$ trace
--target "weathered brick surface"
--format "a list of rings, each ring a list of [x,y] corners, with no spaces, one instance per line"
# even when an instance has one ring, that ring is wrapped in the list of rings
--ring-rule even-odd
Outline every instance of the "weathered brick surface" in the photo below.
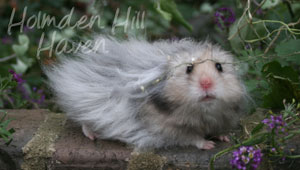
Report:
[[[23,157],[29,168],[32,164],[32,169],[71,170],[92,170],[107,169],[111,170],[126,169],[134,170],[141,169],[165,169],[169,170],[174,169],[208,169],[209,158],[219,151],[231,145],[230,144],[217,142],[217,148],[207,151],[199,150],[193,147],[180,148],[178,147],[157,150],[152,153],[145,153],[135,154],[131,148],[117,141],[108,141],[100,140],[92,141],[85,137],[81,132],[81,128],[70,121],[65,122],[59,119],[65,119],[63,115],[58,116],[45,110],[17,110],[13,111],[9,111],[9,117],[16,119],[9,125],[17,130],[14,136],[14,140],[9,147],[0,144],[0,169],[20,169]],[[216,161],[215,168],[219,170],[231,169],[229,163],[230,155],[226,155]],[[279,165],[273,169],[295,169],[299,168],[300,163],[299,159],[290,164],[290,163]],[[299,137],[289,144],[287,149],[294,148],[297,154],[300,149]],[[50,139],[54,140],[46,144],[48,145],[39,145],[38,142],[47,139],[47,130],[51,131],[51,135],[56,137]],[[33,152],[35,157],[39,155],[46,156],[41,159],[32,157]],[[27,157],[34,158],[35,161],[28,163]],[[37,149],[43,152],[47,152],[47,154],[37,154]],[[27,151],[24,156],[22,152],[23,146]],[[54,127],[55,126],[60,126],[64,128]]]
[[[20,169],[20,164],[21,166],[23,155],[22,148],[33,136],[35,132],[44,120],[48,112],[47,110],[7,110],[8,114],[7,118],[13,119],[9,125],[9,128],[13,127],[16,131],[13,136],[14,140],[12,142],[9,146],[7,146],[2,143],[0,143],[0,170],[12,169],[10,170]]]
[[[55,152],[52,159],[51,168],[56,170],[67,169],[111,169],[126,169],[127,161],[130,156],[132,150],[120,142],[99,140],[92,141],[85,137],[82,133],[81,128],[74,123],[68,121],[66,124],[65,129],[55,144]]]

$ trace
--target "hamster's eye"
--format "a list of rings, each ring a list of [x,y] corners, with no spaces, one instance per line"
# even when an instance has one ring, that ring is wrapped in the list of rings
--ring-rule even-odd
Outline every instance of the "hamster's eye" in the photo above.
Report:
[[[193,68],[193,64],[191,64],[187,66],[186,73],[189,74],[192,72]]]
[[[223,72],[223,69],[221,64],[220,63],[216,63],[215,66],[216,68],[219,72]]]

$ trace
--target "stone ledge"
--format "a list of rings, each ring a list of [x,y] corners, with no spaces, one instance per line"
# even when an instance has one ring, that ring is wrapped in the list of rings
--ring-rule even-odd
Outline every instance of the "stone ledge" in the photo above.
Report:
[[[14,169],[28,169],[32,170],[39,169],[64,170],[89,170],[110,169],[114,170],[123,169],[135,170],[140,169],[165,169],[169,170],[176,169],[208,169],[208,164],[209,160],[214,154],[230,145],[231,144],[218,142],[216,148],[208,151],[199,150],[193,147],[180,148],[176,147],[168,149],[162,149],[154,151],[154,153],[146,153],[134,154],[132,149],[122,143],[115,141],[110,141],[100,140],[92,141],[85,137],[81,132],[81,128],[74,123],[65,120],[64,114],[60,114],[52,113],[46,110],[8,110],[8,117],[16,119],[11,122],[10,127],[15,128],[16,132],[14,135],[14,139],[10,146],[0,145],[0,170]],[[218,170],[232,169],[229,163],[230,155],[226,155],[216,161],[215,168]],[[300,165],[300,161],[296,160],[292,166],[281,165],[274,169],[294,169]],[[297,139],[289,146],[296,149],[296,152],[300,150],[300,145]]]
[[[8,114],[7,118],[13,119],[9,125],[9,128],[13,127],[16,131],[13,135],[14,140],[12,142],[9,146],[4,145],[2,141],[2,143],[0,143],[0,150],[3,154],[0,154],[0,170],[4,170],[11,169],[11,170],[20,169],[20,165],[22,164],[23,160],[23,156],[22,147],[26,145],[32,138],[34,134],[39,127],[41,123],[45,120],[45,118],[48,113],[46,110],[8,110]],[[2,161],[8,159],[12,161]]]

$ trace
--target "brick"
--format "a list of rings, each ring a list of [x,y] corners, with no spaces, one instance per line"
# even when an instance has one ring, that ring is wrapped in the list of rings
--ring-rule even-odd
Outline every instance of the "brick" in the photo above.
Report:
[[[91,141],[82,134],[81,129],[76,123],[70,121],[66,121],[64,114],[60,114],[52,113],[46,110],[9,110],[9,117],[16,119],[9,125],[17,130],[14,136],[14,140],[10,146],[0,145],[0,169],[20,169],[20,168],[33,170],[38,169],[63,170],[97,170],[101,169],[114,170],[124,169],[135,170],[141,169],[142,170],[163,169],[167,170],[184,169],[188,170],[197,169],[208,169],[209,160],[213,155],[231,145],[228,143],[217,142],[216,148],[208,151],[199,150],[194,147],[187,147],[183,148],[179,147],[164,149],[153,150],[152,152],[140,153],[133,152],[133,149],[118,141],[99,140]],[[229,162],[231,155],[228,154],[216,160],[215,169],[220,170],[231,169]],[[292,163],[287,161],[285,164],[279,164],[272,169],[297,169],[300,165],[299,158]],[[299,136],[288,143],[287,150],[293,149],[293,153],[298,154],[300,149]],[[263,165],[261,169],[269,169],[268,165]]]
[[[14,128],[16,132],[13,135],[13,139],[12,143],[8,146],[7,146],[2,143],[0,143],[0,151],[2,152],[0,155],[0,160],[7,160],[2,162],[3,164],[0,163],[0,170],[9,169],[15,170],[16,169],[20,169],[20,166],[23,161],[23,156],[22,147],[26,145],[28,141],[32,138],[34,134],[40,125],[44,120],[48,112],[47,110],[7,110],[8,114],[6,118],[13,119],[9,125],[9,128]],[[1,168],[4,167],[6,168]]]

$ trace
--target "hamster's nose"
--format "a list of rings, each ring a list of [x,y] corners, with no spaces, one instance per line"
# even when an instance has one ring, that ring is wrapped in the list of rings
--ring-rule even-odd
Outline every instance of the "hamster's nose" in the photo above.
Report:
[[[203,77],[205,78],[201,78],[200,81],[200,86],[205,90],[209,90],[213,85],[212,79],[208,77]]]

